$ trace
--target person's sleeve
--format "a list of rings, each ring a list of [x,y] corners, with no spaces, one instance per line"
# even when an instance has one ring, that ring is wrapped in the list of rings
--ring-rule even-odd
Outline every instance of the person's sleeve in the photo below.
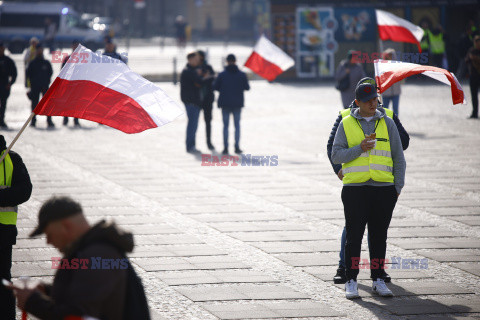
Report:
[[[25,202],[30,198],[32,190],[32,186],[29,174],[23,161],[21,157],[17,154],[13,152],[9,152],[12,161],[13,167],[12,182],[11,187],[0,190],[0,207],[13,207],[21,204]]]
[[[66,315],[73,314],[87,315],[92,317],[101,318],[102,305],[110,296],[122,294],[121,290],[126,291],[126,286],[127,276],[126,269],[116,269],[112,268],[98,269],[93,269],[91,263],[87,269],[79,269],[74,272],[67,292],[68,296],[65,300],[69,303],[61,304],[56,303],[49,297],[39,293],[34,294],[27,300],[26,307],[26,311],[41,319],[63,319]],[[123,259],[124,257],[109,245],[105,244],[98,244],[86,249],[77,257],[80,259],[89,259],[90,262],[94,258],[100,257],[103,259]]]
[[[394,183],[397,193],[401,193],[405,180],[406,162],[405,160],[399,133],[395,124],[391,119],[386,118],[386,121],[388,121],[388,126],[391,152],[392,156],[393,163],[393,167]]]
[[[332,151],[332,156],[331,156],[333,164],[340,164],[349,162],[359,157],[363,152],[361,148],[360,144],[356,146],[349,148],[348,143],[344,129],[343,125],[343,121],[341,121],[336,132],[333,144]]]
[[[17,69],[15,64],[13,60],[10,60],[11,67],[10,65],[11,71],[11,77],[10,84],[11,86],[14,82],[15,83],[17,76]]]
[[[333,144],[334,139],[339,125],[342,119],[342,115],[339,115],[336,120],[332,128],[327,144],[327,154],[330,162],[335,173],[338,174],[338,173],[342,167],[340,164],[334,164],[331,157]]]
[[[52,66],[48,61],[47,66],[48,64],[48,71],[49,77],[50,79],[53,74],[53,71]]]
[[[409,135],[401,123],[397,115],[394,112],[393,119],[396,126],[401,139],[402,149],[405,150],[409,147],[409,143],[410,139]]]
[[[244,89],[246,90],[250,90],[250,88],[249,84],[248,79],[245,73],[244,72],[245,85]]]
[[[217,91],[220,91],[221,79],[221,74],[219,74],[216,78],[213,83],[213,89]]]

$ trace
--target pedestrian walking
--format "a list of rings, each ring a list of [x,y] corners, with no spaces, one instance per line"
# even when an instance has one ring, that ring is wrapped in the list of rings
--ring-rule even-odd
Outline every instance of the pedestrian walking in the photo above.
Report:
[[[480,35],[476,35],[474,38],[474,45],[469,50],[467,54],[466,60],[470,76],[469,79],[470,88],[472,100],[472,107],[473,105],[472,113],[469,118],[472,119],[478,119],[478,91],[480,84]]]
[[[355,88],[357,84],[362,78],[367,77],[362,67],[358,62],[354,55],[355,50],[350,50],[347,55],[347,58],[341,61],[336,71],[335,76],[335,81],[337,81],[337,85],[336,87],[341,93],[342,104],[344,109],[348,108],[350,104],[355,98]]]
[[[206,61],[205,52],[201,50],[197,51],[200,61],[201,76],[206,78],[203,85],[201,89],[201,107],[204,113],[204,117],[206,128],[206,134],[207,146],[209,150],[214,150],[214,147],[211,141],[211,127],[212,115],[213,103],[215,98],[214,95],[213,84],[215,73],[211,65]]]
[[[442,29],[441,25],[438,25],[434,28],[428,33],[430,53],[431,55],[432,65],[436,66],[436,67],[448,69],[448,62],[444,63],[446,49],[445,42],[445,36]]]
[[[382,94],[383,103],[383,107],[387,109],[389,108],[390,103],[392,103],[393,112],[399,117],[399,100],[401,92],[401,81],[395,83]],[[383,60],[396,60],[396,52],[393,48],[389,48],[383,52]]]
[[[44,40],[45,44],[49,49],[51,55],[55,48],[54,45],[55,38],[57,31],[57,27],[56,23],[53,22],[51,18],[46,18],[45,20],[44,35]]]
[[[16,243],[17,229],[16,225],[17,221],[18,206],[30,199],[32,190],[32,186],[27,169],[20,155],[11,150],[6,156],[0,166],[0,264],[0,275],[1,279],[11,280],[12,254],[12,246]],[[15,298],[11,291],[0,284],[0,318],[6,320],[15,320]],[[7,148],[5,138],[0,134],[0,147],[2,156]]]
[[[349,115],[358,106],[354,99],[348,109],[341,111],[334,124],[331,131],[327,145],[327,154],[335,173],[342,182],[343,176],[342,166],[339,164],[334,164],[331,158],[333,143],[338,127],[338,126],[342,119]],[[346,235],[346,228],[344,227],[342,232],[339,256],[339,263],[336,274],[333,279],[334,283],[339,284],[344,284],[346,281],[345,249]],[[387,116],[393,119],[399,133],[403,150],[408,149],[410,138],[406,130],[405,130],[398,117],[394,112],[388,109],[384,109]],[[391,281],[391,277],[382,268],[380,277],[387,283]],[[357,86],[363,83],[370,83],[376,86],[375,79],[367,77],[360,80]],[[378,101],[378,109],[384,108]]]
[[[27,49],[24,56],[24,60],[25,80],[25,86],[26,88],[30,88],[30,82],[26,74],[26,71],[30,62],[36,57],[36,53],[35,55],[37,44],[38,46],[39,41],[36,37],[32,37],[29,41],[30,45]]]
[[[87,221],[80,204],[68,197],[52,197],[43,204],[38,214],[38,225],[29,237],[33,237],[45,233],[48,243],[52,245],[62,253],[63,257],[52,260],[52,266],[57,267],[52,286],[42,283],[33,289],[24,289],[11,286],[15,293],[18,307],[40,319],[64,319],[68,316],[87,316],[104,320],[133,319],[150,319],[148,306],[142,284],[126,256],[126,252],[132,252],[134,246],[133,235],[120,229],[113,223],[108,223],[103,220],[93,226]],[[132,318],[132,310],[137,314]]]
[[[236,64],[236,56],[230,53],[226,58],[227,64],[223,72],[220,73],[214,83],[214,89],[219,91],[218,107],[222,109],[222,114],[224,127],[223,129],[224,147],[223,154],[228,154],[228,146],[229,124],[230,114],[233,115],[235,130],[235,153],[240,154],[243,152],[240,148],[240,126],[241,110],[244,106],[244,91],[249,90],[250,88],[246,74],[240,70]]]
[[[175,20],[174,26],[175,28],[175,33],[177,41],[177,44],[178,48],[185,48],[186,44],[187,32],[186,27],[187,29],[187,23],[185,19],[182,15],[178,15]]]
[[[199,114],[201,109],[202,100],[201,99],[201,89],[204,84],[204,80],[201,75],[201,69],[198,68],[200,64],[200,58],[197,52],[192,52],[187,55],[187,63],[181,74],[180,81],[180,93],[182,102],[185,104],[188,120],[186,135],[186,150],[190,153],[197,153],[201,152],[196,149],[196,133],[198,125]]]
[[[51,63],[44,58],[43,51],[44,50],[43,45],[39,43],[36,49],[36,55],[35,59],[31,61],[27,69],[27,76],[30,80],[31,84],[31,90],[27,94],[31,101],[31,106],[32,112],[38,103],[40,98],[40,94],[45,95],[45,94],[49,87],[52,74],[53,74]],[[47,118],[48,129],[52,129],[55,127],[50,115]],[[31,126],[36,127],[36,115],[32,119]]]
[[[3,42],[0,42],[0,129],[9,129],[5,121],[5,115],[7,103],[7,100],[10,94],[11,87],[16,80],[17,76],[17,71],[16,66],[13,60],[9,57],[5,55],[5,46]]]
[[[71,48],[72,48],[72,54],[78,46],[80,44],[78,40],[73,40]],[[74,126],[75,128],[79,128],[81,127],[78,118],[74,118]],[[69,56],[65,57],[62,63],[62,68],[63,68],[69,59],[71,55],[67,55]],[[69,117],[64,117],[63,121],[63,125],[66,126],[68,125]]]
[[[368,225],[371,278],[373,279],[372,290],[381,296],[393,296],[392,292],[388,289],[382,276],[382,271],[385,267],[385,261],[387,232],[396,202],[404,185],[404,180],[406,164],[403,153],[400,137],[394,121],[386,115],[386,110],[377,108],[378,98],[376,87],[370,83],[361,83],[355,90],[355,103],[359,106],[340,122],[334,140],[332,151],[332,163],[337,164],[342,164],[343,183],[342,198],[344,209],[346,232],[345,258],[346,270],[346,277],[345,292],[348,299],[359,298],[358,291],[357,276],[359,272],[359,266],[362,240],[366,225]]]

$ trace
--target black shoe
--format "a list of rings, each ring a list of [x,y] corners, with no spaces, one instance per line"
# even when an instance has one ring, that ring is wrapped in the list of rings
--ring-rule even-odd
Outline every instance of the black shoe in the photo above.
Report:
[[[238,154],[240,154],[244,152],[238,147],[235,148],[235,153]]]
[[[211,142],[207,142],[208,149],[210,150],[214,150],[215,149],[212,143]]]
[[[55,127],[54,123],[48,123],[47,128],[50,129],[54,129]]]
[[[478,115],[472,115],[467,119],[478,119]]]
[[[223,155],[228,155],[229,153],[228,152],[228,148],[225,148],[222,152]]]
[[[8,128],[7,124],[5,123],[1,123],[0,126],[1,129],[7,130]]]
[[[65,126],[68,125],[68,117],[64,117],[63,121],[63,125]]]
[[[381,278],[383,279],[385,283],[389,283],[391,282],[391,278],[389,274],[388,274],[383,270],[382,269],[382,273],[380,277]]]
[[[194,147],[186,151],[189,153],[194,154],[200,154],[201,152],[197,149]]]
[[[335,284],[345,284],[347,281],[345,270],[345,268],[341,267],[340,266],[337,270],[337,272],[333,279],[333,280]]]

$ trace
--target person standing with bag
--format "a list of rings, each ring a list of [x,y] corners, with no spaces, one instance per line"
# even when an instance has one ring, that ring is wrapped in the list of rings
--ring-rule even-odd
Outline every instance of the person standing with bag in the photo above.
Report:
[[[348,108],[350,104],[355,98],[354,94],[356,85],[362,78],[367,77],[361,65],[357,61],[353,54],[356,50],[349,50],[347,55],[347,59],[342,60],[339,65],[336,71],[335,76],[335,80],[337,83],[336,87],[341,93],[342,104],[344,109]]]

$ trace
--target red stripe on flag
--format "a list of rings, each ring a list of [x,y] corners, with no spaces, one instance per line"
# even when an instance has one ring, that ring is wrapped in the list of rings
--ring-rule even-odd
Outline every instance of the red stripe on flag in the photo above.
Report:
[[[419,52],[422,52],[419,41],[415,37],[407,28],[400,26],[382,25],[378,25],[379,36],[381,40],[390,40],[396,42],[404,42],[416,44],[418,48]]]
[[[75,117],[100,123],[117,129],[127,133],[137,133],[152,128],[158,127],[146,111],[131,97],[88,80],[78,80],[70,81],[57,77],[45,95],[34,110],[33,112],[38,115]]]
[[[453,104],[458,104],[463,103],[464,99],[464,94],[463,90],[458,87],[457,83],[451,74],[447,70],[436,67],[430,66],[421,66],[414,68],[407,68],[394,71],[387,71],[376,77],[376,82],[380,93],[382,93],[395,83],[413,75],[420,74],[426,71],[431,71],[435,72],[442,73],[446,76],[449,81],[451,85],[451,89],[452,97]]]
[[[281,68],[274,64],[266,60],[260,55],[254,51],[245,63],[246,68],[247,67],[260,76],[264,78],[269,81],[273,81],[277,76],[283,72]]]

